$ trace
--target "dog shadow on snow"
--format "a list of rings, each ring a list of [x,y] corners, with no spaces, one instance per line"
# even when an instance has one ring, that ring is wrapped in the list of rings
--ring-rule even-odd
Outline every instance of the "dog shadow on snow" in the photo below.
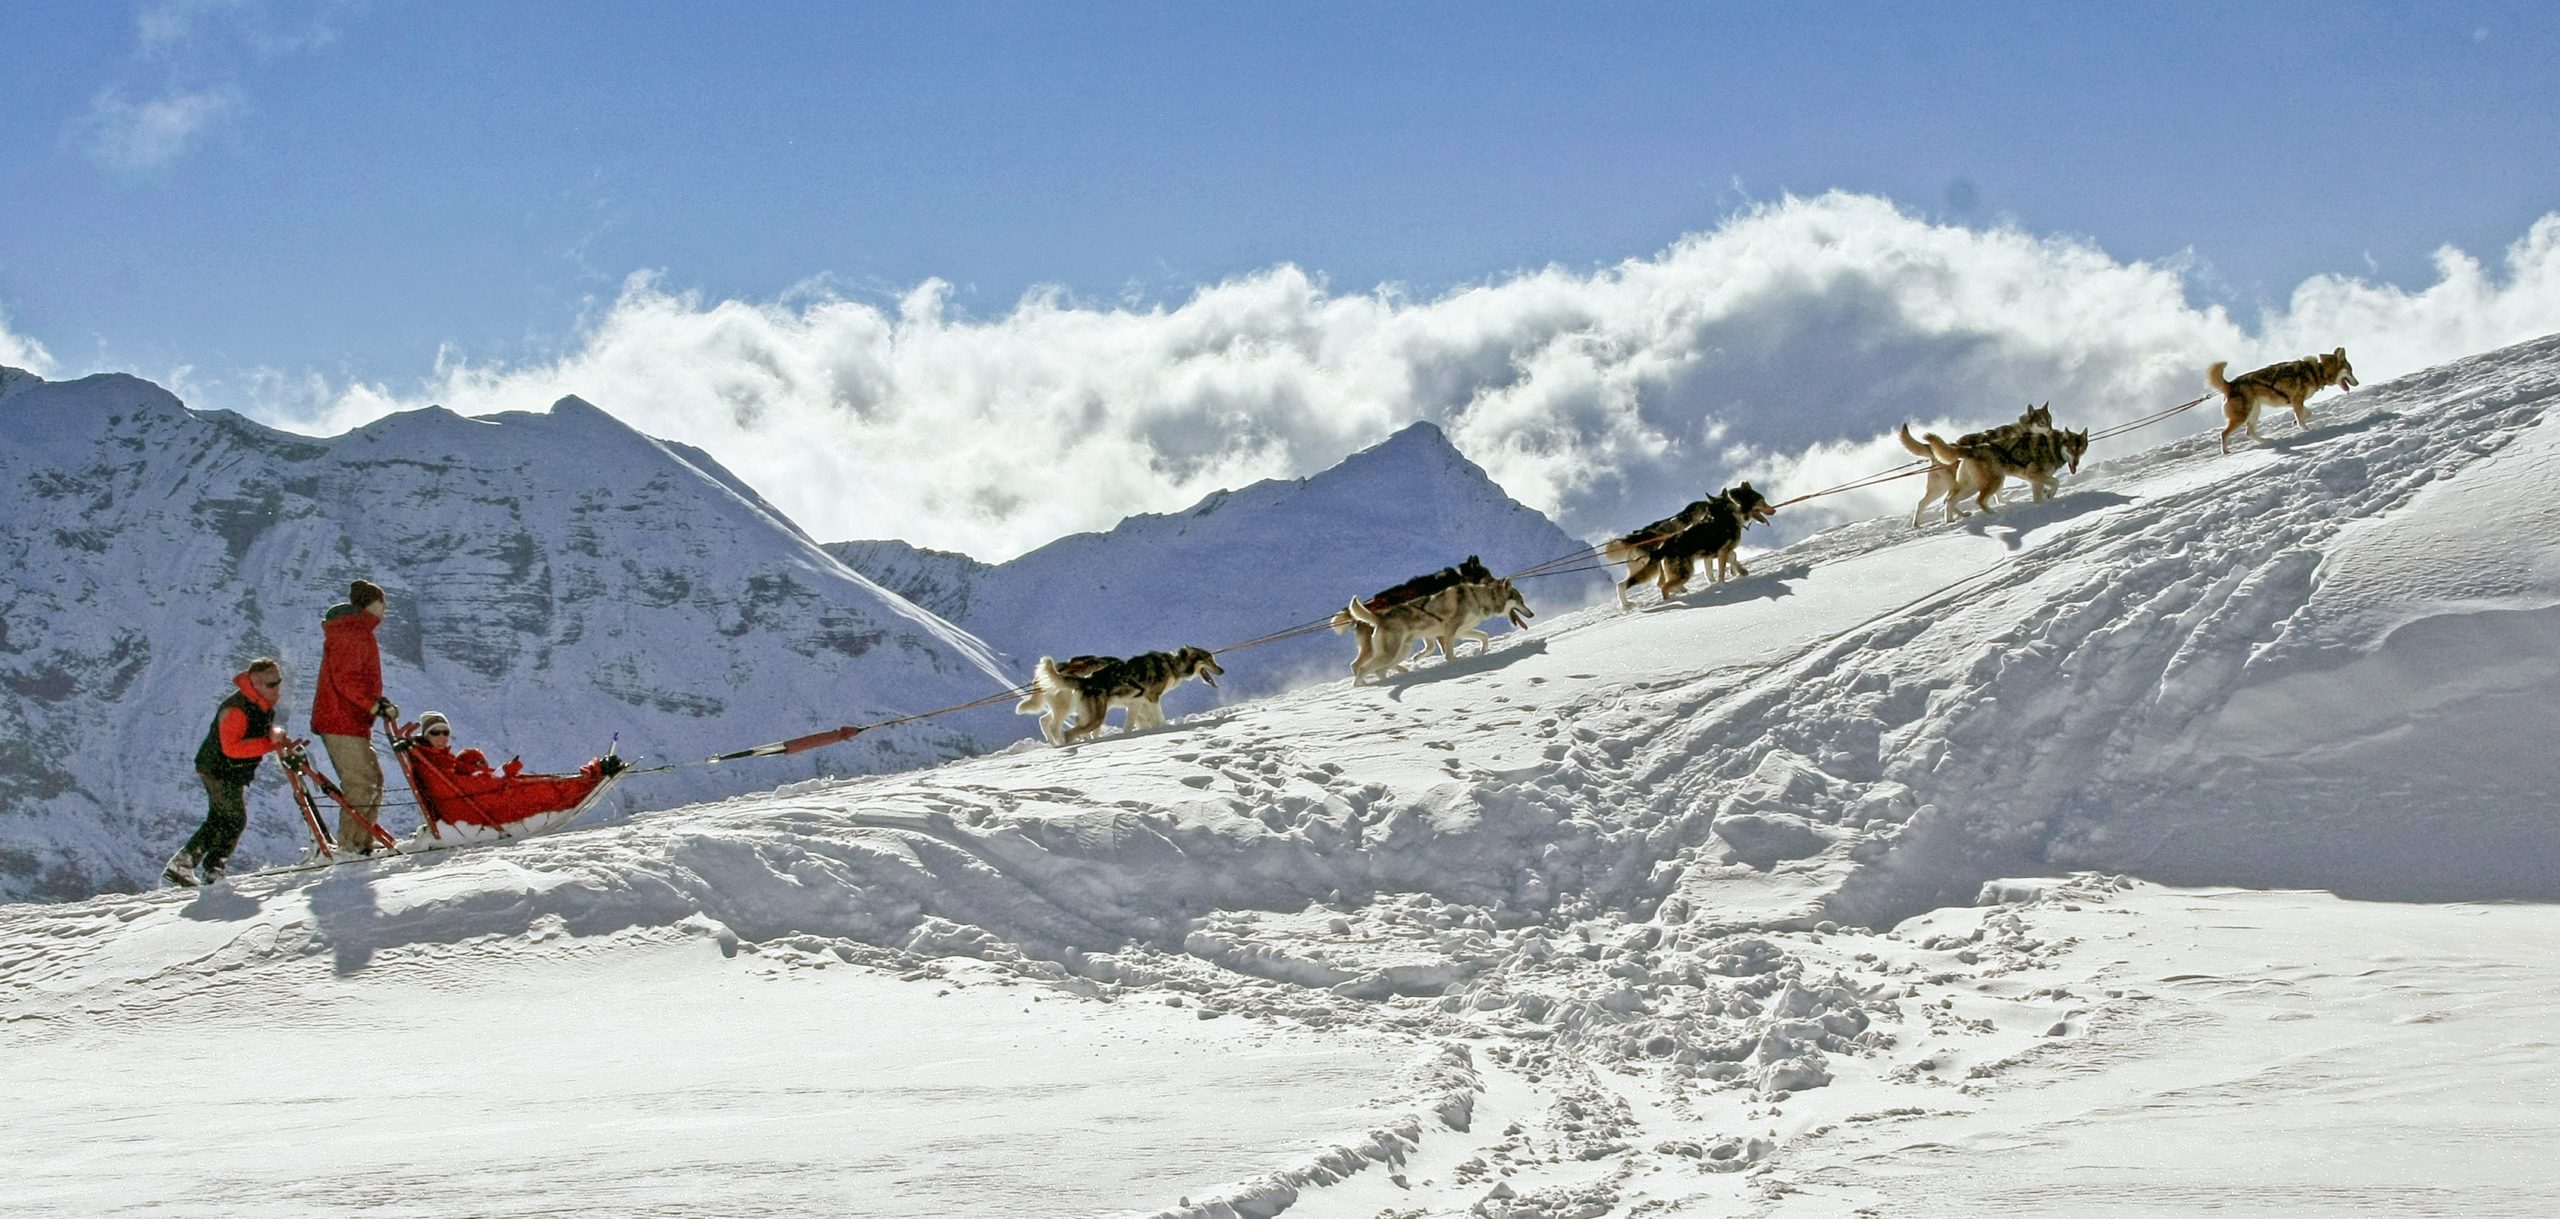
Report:
[[[2265,414],[2261,414],[2260,427],[2264,439],[2252,442],[2256,447],[2281,453],[2318,445],[2327,440],[2372,430],[2397,419],[2397,412],[2377,409],[2356,416],[2321,420],[2315,403],[2313,424],[2308,432],[2297,430],[2288,412],[2279,414],[2280,422],[2270,425]],[[2248,438],[2245,432],[2234,434],[2233,453],[2243,452],[2241,443]]]
[[[1405,691],[1413,686],[1497,671],[1526,658],[1547,652],[1547,640],[1540,637],[1533,637],[1516,644],[1496,650],[1483,650],[1471,655],[1446,660],[1425,668],[1404,670],[1384,676],[1374,684],[1386,690],[1389,701],[1401,701]]]
[[[1761,600],[1773,600],[1795,595],[1790,583],[1810,573],[1810,564],[1791,563],[1782,567],[1762,568],[1751,575],[1693,587],[1677,596],[1639,609],[1642,614],[1673,612]]]
[[[2132,497],[2114,491],[2090,490],[2058,495],[2041,503],[2031,502],[2007,505],[1991,513],[1976,512],[1964,518],[1960,526],[1963,531],[1998,541],[2007,549],[2014,552],[2022,549],[2028,535],[2037,529],[2069,521],[2085,514],[2132,503]]]
[[[1107,726],[1102,731],[1073,743],[1054,747],[1058,752],[1071,753],[1090,747],[1129,739],[1171,734],[1189,730],[1214,728],[1225,724],[1235,718],[1237,712],[1221,708],[1178,718],[1171,718],[1164,724],[1132,732]],[[1027,740],[1039,741],[1040,737],[1035,730]]]

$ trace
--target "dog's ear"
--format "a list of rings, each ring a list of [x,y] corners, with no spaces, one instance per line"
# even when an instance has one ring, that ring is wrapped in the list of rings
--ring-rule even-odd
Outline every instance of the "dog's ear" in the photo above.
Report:
[[[2340,360],[2344,360],[2346,356],[2345,348],[2341,346],[2335,349],[2333,355]]]

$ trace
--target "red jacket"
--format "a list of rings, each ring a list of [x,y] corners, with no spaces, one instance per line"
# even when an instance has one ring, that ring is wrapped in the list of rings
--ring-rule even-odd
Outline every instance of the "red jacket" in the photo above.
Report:
[[[254,685],[249,672],[243,671],[233,677],[237,693],[224,700],[195,760],[196,770],[245,786],[255,775],[258,761],[275,748],[268,732],[274,700]]]
[[[324,619],[324,648],[312,710],[311,727],[318,734],[364,737],[371,734],[375,706],[383,696],[380,660],[375,633],[381,618],[343,603],[331,609]]]

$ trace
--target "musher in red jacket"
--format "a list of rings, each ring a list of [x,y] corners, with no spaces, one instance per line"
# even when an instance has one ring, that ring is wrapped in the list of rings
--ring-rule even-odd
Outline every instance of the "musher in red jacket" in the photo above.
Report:
[[[220,880],[246,824],[245,792],[264,756],[288,744],[282,728],[272,724],[272,713],[281,683],[281,669],[275,659],[261,656],[233,678],[235,692],[223,699],[194,760],[196,771],[209,800],[205,821],[166,867],[163,876],[175,885],[194,886]]]
[[[379,653],[375,632],[388,608],[383,589],[366,579],[351,582],[348,602],[332,607],[324,616],[324,645],[311,719],[312,731],[322,739],[348,805],[336,832],[339,853],[370,854],[375,844],[373,833],[382,790],[382,772],[371,742],[373,719],[384,712],[397,719],[397,709],[384,697]]]

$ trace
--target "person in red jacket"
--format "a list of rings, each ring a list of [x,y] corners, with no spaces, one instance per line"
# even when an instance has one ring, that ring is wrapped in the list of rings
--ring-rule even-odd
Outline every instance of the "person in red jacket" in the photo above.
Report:
[[[386,713],[397,719],[397,709],[384,697],[379,652],[375,632],[388,608],[384,590],[367,579],[352,581],[347,602],[334,606],[323,616],[324,644],[310,726],[326,747],[347,804],[336,834],[339,853],[369,854],[375,847],[374,828],[382,790],[382,772],[371,742],[373,718]]]
[[[617,756],[589,760],[575,775],[524,774],[521,759],[511,758],[502,769],[494,769],[479,749],[452,750],[452,725],[442,713],[430,711],[420,718],[418,735],[409,753],[422,796],[432,813],[441,820],[500,829],[523,818],[574,807],[624,766]]]
[[[264,756],[289,744],[281,727],[272,724],[272,713],[281,684],[281,668],[275,659],[261,656],[233,678],[234,692],[223,699],[195,757],[195,769],[209,801],[205,820],[164,870],[164,877],[173,883],[190,887],[220,880],[246,823],[245,792]]]

